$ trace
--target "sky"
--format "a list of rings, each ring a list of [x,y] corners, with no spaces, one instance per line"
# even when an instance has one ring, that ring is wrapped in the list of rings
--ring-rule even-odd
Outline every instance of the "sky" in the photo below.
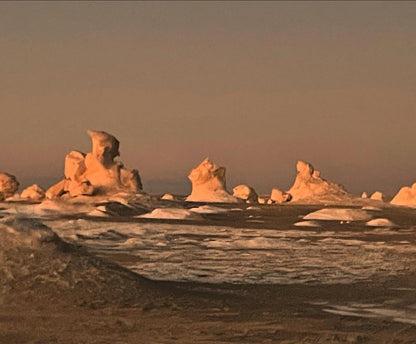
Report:
[[[311,162],[324,178],[341,184],[352,193],[381,191],[394,196],[400,187],[416,181],[416,2],[385,1],[353,2],[332,1],[200,2],[110,2],[5,2],[0,3],[0,145],[0,171],[13,173],[24,187],[36,183],[46,188],[63,178],[64,157],[72,150],[88,152],[92,149],[87,129],[108,131],[119,139],[121,158],[126,167],[139,169],[146,192],[189,194],[191,187],[186,175],[206,157],[227,168],[227,189],[243,183],[252,186],[261,194],[267,194],[274,187],[287,191],[295,179],[297,159]]]

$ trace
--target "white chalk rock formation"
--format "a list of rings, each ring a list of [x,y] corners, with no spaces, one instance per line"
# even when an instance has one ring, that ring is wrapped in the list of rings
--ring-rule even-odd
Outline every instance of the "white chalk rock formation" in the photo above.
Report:
[[[167,193],[161,196],[161,200],[167,200],[174,201],[175,199],[175,197],[171,194]]]
[[[416,183],[414,183],[411,187],[407,187],[407,186],[401,188],[399,191],[391,201],[390,203],[394,205],[400,205],[414,207],[416,206]]]
[[[83,195],[89,196],[94,195],[112,194],[119,192],[136,193],[142,191],[142,185],[138,170],[126,169],[121,162],[113,160],[119,155],[119,142],[114,136],[102,131],[87,131],[92,140],[92,152],[87,154],[76,151],[72,151],[65,157],[65,179],[48,189],[46,193],[46,197],[52,199],[66,194],[72,197]]]
[[[184,199],[184,197],[177,195],[175,195],[168,193],[165,194],[160,197],[161,200],[176,201],[183,201]]]
[[[351,199],[351,195],[348,194],[342,186],[324,179],[320,176],[320,172],[314,169],[312,165],[302,161],[298,161],[296,167],[298,172],[294,183],[288,192],[292,197],[292,201],[324,201],[335,202],[347,199]]]
[[[19,182],[17,181],[16,177],[10,174],[6,173],[0,173],[0,199],[4,199],[13,196],[17,191],[19,186]]]
[[[220,167],[206,158],[200,165],[192,170],[188,176],[188,177],[192,183],[192,192],[186,199],[186,201],[204,202],[225,202],[229,203],[238,202],[238,199],[227,192],[226,188],[225,171],[226,171],[224,167]]]
[[[365,192],[363,192],[361,196],[361,198],[366,199],[368,198],[368,194]]]
[[[233,188],[233,196],[241,199],[247,202],[248,203],[257,203],[258,201],[258,195],[254,189],[255,188],[250,187],[246,185],[239,185]]]
[[[271,195],[269,200],[272,201],[269,203],[282,203],[290,201],[292,196],[289,193],[283,192],[279,189],[277,188],[273,188],[271,192]]]
[[[258,203],[261,204],[266,204],[267,202],[267,197],[263,197],[259,196],[258,199]]]
[[[384,194],[379,191],[374,192],[371,196],[370,199],[375,200],[381,201],[385,201],[386,199]]]
[[[45,197],[45,191],[40,187],[36,184],[32,184],[34,185],[30,186],[23,190],[20,196],[23,199],[25,199],[33,201],[42,201]]]

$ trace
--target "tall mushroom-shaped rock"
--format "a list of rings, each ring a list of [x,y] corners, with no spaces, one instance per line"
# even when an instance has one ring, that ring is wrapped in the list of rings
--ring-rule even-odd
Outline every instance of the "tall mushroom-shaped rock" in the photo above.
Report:
[[[310,202],[317,201],[341,201],[347,199],[351,199],[351,195],[340,185],[326,180],[321,177],[319,171],[315,170],[311,164],[303,161],[298,161],[296,167],[298,172],[294,183],[288,192],[292,197],[292,201],[306,201]]]
[[[238,202],[240,201],[227,192],[226,187],[225,173],[226,169],[215,164],[207,157],[200,165],[193,169],[191,171],[188,177],[192,183],[192,192],[186,199],[187,201],[204,202],[225,202],[229,203]]]
[[[47,198],[55,198],[67,194],[72,197],[82,195],[107,194],[122,192],[136,193],[142,191],[142,183],[138,171],[133,169],[127,169],[121,162],[113,160],[119,155],[119,141],[113,136],[103,131],[95,131],[89,130],[88,133],[92,141],[92,152],[86,154],[76,151],[72,151],[65,157],[65,179],[57,184],[51,187],[46,193]]]

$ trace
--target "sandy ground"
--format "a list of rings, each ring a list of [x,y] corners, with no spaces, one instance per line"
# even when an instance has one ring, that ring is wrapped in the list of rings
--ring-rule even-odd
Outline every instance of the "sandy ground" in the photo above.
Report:
[[[1,230],[0,254],[0,343],[8,344],[87,343],[300,343],[416,343],[416,322],[404,313],[381,316],[363,312],[361,317],[349,309],[347,305],[383,305],[385,309],[405,309],[397,306],[408,306],[409,312],[416,306],[416,275],[412,272],[394,277],[356,284],[318,285],[297,284],[289,285],[250,285],[156,282],[145,279],[116,264],[88,253],[85,249],[64,243],[41,226],[39,230],[42,234],[33,242],[33,223],[29,232],[25,223],[12,224],[18,233],[11,234]]]
[[[309,304],[307,300],[320,298],[324,299],[347,300],[351,297],[365,301],[395,296],[375,293],[364,286],[348,286],[325,288],[308,288],[303,286],[269,287],[248,288],[244,287],[219,288],[194,285],[192,290],[188,287],[177,290],[176,286],[165,284],[162,289],[167,288],[168,301],[165,305],[124,307],[106,304],[98,307],[84,306],[77,306],[62,299],[58,302],[38,301],[12,302],[2,305],[0,313],[0,343],[7,343],[416,343],[416,327],[410,325],[383,319],[370,319],[336,315],[323,312],[319,306]]]
[[[189,283],[155,282],[145,280],[110,263],[103,263],[91,257],[85,257],[77,252],[76,256],[72,253],[69,270],[80,271],[82,264],[99,265],[101,275],[97,278],[90,277],[95,273],[88,267],[88,281],[69,289],[64,284],[44,280],[34,280],[30,278],[13,283],[12,288],[3,296],[0,311],[0,343],[8,344],[13,343],[154,343],[376,343],[416,343],[416,326],[386,318],[367,318],[334,314],[324,311],[325,304],[345,304],[351,301],[364,304],[390,302],[395,299],[407,304],[416,304],[416,296],[414,290],[393,289],[397,285],[415,286],[416,276],[406,276],[405,280],[368,284],[319,286],[293,285],[280,286],[272,285],[220,285]],[[42,262],[44,257],[35,257],[36,264]],[[37,276],[43,274],[37,270]]]

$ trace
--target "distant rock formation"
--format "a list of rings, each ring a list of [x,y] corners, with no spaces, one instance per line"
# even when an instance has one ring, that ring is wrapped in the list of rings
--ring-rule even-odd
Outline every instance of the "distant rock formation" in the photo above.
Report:
[[[271,194],[270,198],[271,202],[269,203],[282,203],[290,201],[292,197],[291,194],[284,192],[277,188],[273,188],[271,192]]]
[[[314,169],[312,165],[302,161],[298,161],[296,167],[298,172],[294,183],[288,192],[292,197],[292,201],[335,201],[333,202],[345,200],[346,198],[350,199],[351,197],[342,186],[324,179],[320,176],[320,172]]]
[[[416,206],[416,183],[415,183],[410,187],[406,186],[401,188],[399,191],[391,201],[390,203],[394,205],[400,205],[414,207]]]
[[[120,192],[136,193],[142,191],[142,183],[138,171],[133,169],[127,169],[121,162],[113,160],[119,155],[119,142],[114,136],[102,131],[87,131],[92,140],[92,152],[87,154],[76,151],[72,151],[65,157],[65,179],[48,189],[45,196],[50,199],[62,196],[66,194],[72,197],[83,195],[97,195],[110,194]]]
[[[386,199],[385,195],[381,192],[379,191],[374,192],[371,196],[370,199],[375,200],[381,201],[385,201]]]
[[[233,188],[233,196],[241,199],[247,202],[248,203],[257,203],[258,201],[258,195],[254,189],[255,188],[250,187],[246,185],[239,185]]]
[[[266,204],[268,199],[266,198],[268,197],[264,197],[260,196],[258,198],[258,203],[261,204]]]
[[[173,201],[175,200],[175,196],[171,194],[167,193],[163,195],[162,195],[160,199],[162,200],[166,200]]]
[[[193,169],[191,171],[188,177],[192,183],[192,191],[185,201],[206,202],[225,202],[229,203],[238,202],[239,200],[226,191],[225,168],[217,165],[212,162],[207,157],[200,165]]]
[[[36,184],[33,184],[33,185],[23,190],[20,196],[23,199],[27,199],[33,201],[42,201],[45,197],[45,191],[40,187]]]
[[[366,199],[368,198],[368,194],[365,192],[363,192],[361,196],[361,198]]]
[[[3,200],[14,195],[17,191],[19,186],[19,182],[17,181],[16,177],[10,174],[6,173],[0,173],[0,200]]]

